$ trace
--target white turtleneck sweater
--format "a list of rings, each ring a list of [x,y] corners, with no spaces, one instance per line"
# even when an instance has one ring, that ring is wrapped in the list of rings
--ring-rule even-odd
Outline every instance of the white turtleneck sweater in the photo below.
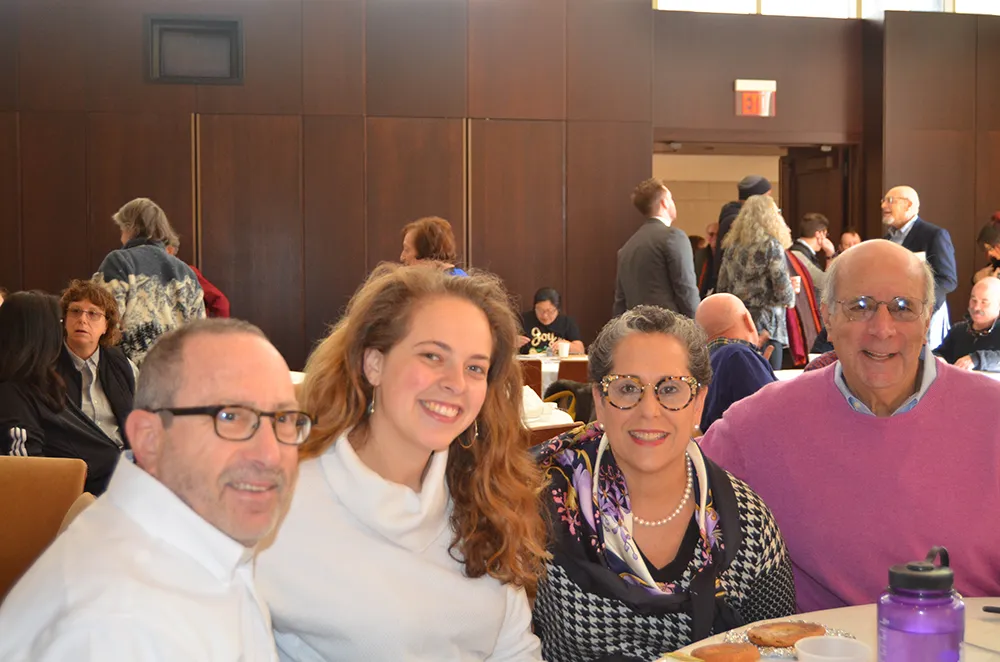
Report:
[[[451,503],[445,481],[446,451],[433,456],[420,493],[383,479],[360,460],[347,439],[341,438],[321,457],[303,462],[293,502],[273,545],[258,557],[257,584],[271,611],[280,659],[301,662],[419,662],[441,662],[541,660],[539,642],[530,630],[531,614],[525,592],[486,576],[471,580],[447,551],[453,535],[449,523]]]

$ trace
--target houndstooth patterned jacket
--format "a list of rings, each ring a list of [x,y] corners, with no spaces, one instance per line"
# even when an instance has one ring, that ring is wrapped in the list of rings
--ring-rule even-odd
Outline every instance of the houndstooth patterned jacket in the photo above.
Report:
[[[632,658],[647,661],[692,643],[692,617],[686,612],[654,614],[639,613],[624,602],[600,596],[584,590],[573,581],[564,568],[556,562],[548,565],[546,579],[540,584],[534,610],[534,625],[543,647],[543,658],[548,662],[580,662],[595,661],[617,655],[616,659]],[[759,620],[787,616],[795,613],[795,593],[791,565],[786,547],[771,513],[757,495],[746,484],[727,473],[734,489],[743,536],[740,546],[728,567],[718,576],[719,588],[726,593],[726,600],[747,623]],[[704,564],[696,559],[684,572],[679,588],[685,591]]]

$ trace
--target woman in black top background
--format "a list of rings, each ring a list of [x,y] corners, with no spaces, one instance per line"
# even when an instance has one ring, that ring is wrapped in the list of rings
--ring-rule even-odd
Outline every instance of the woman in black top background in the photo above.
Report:
[[[1000,275],[1000,211],[993,214],[989,222],[979,232],[977,241],[986,253],[986,257],[990,260],[990,264],[975,273],[973,279],[973,284],[987,277]]]
[[[524,335],[520,337],[520,354],[545,353],[549,347],[560,341],[569,341],[571,354],[582,354],[586,352],[577,323],[571,318],[561,314],[561,295],[553,288],[546,287],[538,290],[535,294],[532,310],[522,313],[522,324]]]
[[[18,456],[34,456],[80,458],[87,463],[86,491],[96,495],[103,493],[120,456],[119,447],[75,405],[67,400],[64,382],[55,369],[63,344],[63,331],[58,300],[54,296],[36,292],[18,292],[8,297],[0,308],[0,454]]]

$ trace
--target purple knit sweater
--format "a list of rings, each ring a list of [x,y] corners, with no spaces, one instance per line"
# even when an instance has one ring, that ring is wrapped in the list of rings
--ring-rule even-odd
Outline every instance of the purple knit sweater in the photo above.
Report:
[[[892,417],[878,418],[854,412],[834,383],[834,365],[771,385],[730,407],[700,442],[706,455],[751,486],[771,509],[788,546],[794,568],[799,610],[805,612],[875,602],[887,584],[889,566],[923,558],[934,544],[948,547],[959,593],[967,597],[1000,595],[1000,382],[938,362],[936,379],[914,410]]]

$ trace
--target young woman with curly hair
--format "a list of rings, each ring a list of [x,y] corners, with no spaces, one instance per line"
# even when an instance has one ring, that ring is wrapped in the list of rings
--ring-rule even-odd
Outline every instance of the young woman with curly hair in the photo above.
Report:
[[[302,405],[318,419],[303,449],[300,477],[292,505],[273,545],[260,556],[257,579],[271,609],[278,648],[284,660],[540,660],[539,644],[530,627],[529,594],[533,593],[545,563],[546,532],[539,500],[542,478],[527,452],[528,438],[520,419],[522,376],[515,358],[519,322],[499,279],[481,273],[457,279],[430,265],[382,265],[354,296],[344,316],[307,362]]]

